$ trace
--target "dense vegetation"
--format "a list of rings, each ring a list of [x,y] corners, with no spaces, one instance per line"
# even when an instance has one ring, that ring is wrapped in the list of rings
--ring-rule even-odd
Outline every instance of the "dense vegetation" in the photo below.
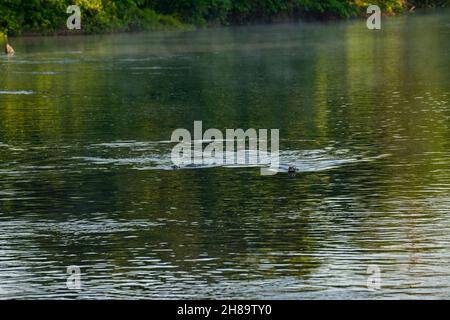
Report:
[[[318,19],[341,18],[364,14],[365,8],[370,4],[378,4],[385,13],[398,13],[411,7],[436,6],[448,5],[450,0],[296,0],[115,0],[1,0],[0,5],[0,31],[18,34],[25,32],[46,33],[65,32],[66,20],[68,16],[66,9],[68,5],[75,4],[81,8],[82,14],[82,31],[86,33],[121,31],[132,31],[156,29],[181,28],[191,25],[199,26],[237,24],[253,22],[270,22],[283,19],[311,18]]]

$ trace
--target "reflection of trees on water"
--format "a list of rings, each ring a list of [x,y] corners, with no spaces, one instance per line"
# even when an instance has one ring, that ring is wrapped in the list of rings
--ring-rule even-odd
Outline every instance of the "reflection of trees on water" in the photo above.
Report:
[[[87,233],[82,230],[48,231],[51,237],[41,237],[42,229],[34,230],[34,244],[45,254],[57,256],[69,264],[75,264],[71,251],[88,264],[104,260],[124,272],[131,271],[142,263],[172,265],[175,271],[200,274],[214,282],[214,270],[221,270],[220,275],[234,279],[292,276],[302,279],[313,276],[317,269],[342,254],[342,247],[371,251],[386,250],[389,263],[395,263],[396,255],[388,248],[400,242],[395,237],[385,239],[384,222],[391,223],[391,216],[411,228],[404,230],[406,250],[411,254],[411,269],[421,253],[431,249],[414,247],[425,222],[415,223],[412,216],[398,214],[400,208],[417,206],[432,217],[440,212],[424,206],[423,187],[436,185],[448,178],[444,156],[448,146],[448,97],[443,96],[449,81],[443,46],[447,46],[440,32],[428,32],[421,23],[411,24],[401,32],[362,35],[359,23],[338,25],[334,32],[318,26],[284,27],[285,31],[271,33],[270,29],[233,29],[154,38],[150,35],[139,35],[141,42],[118,47],[120,36],[100,37],[98,41],[76,39],[74,43],[63,41],[57,50],[80,50],[84,52],[63,63],[64,53],[53,57],[54,44],[44,39],[41,56],[32,54],[14,57],[20,61],[47,60],[41,64],[1,62],[0,89],[36,91],[35,95],[0,95],[0,142],[24,148],[16,152],[0,147],[0,156],[6,169],[17,169],[23,165],[66,165],[65,159],[80,156],[81,146],[119,140],[153,141],[168,140],[172,131],[180,127],[191,128],[193,120],[203,120],[204,128],[280,128],[281,149],[322,148],[331,144],[339,147],[393,155],[386,160],[325,172],[299,175],[293,179],[281,174],[271,178],[259,176],[258,169],[213,169],[182,171],[138,171],[123,167],[95,171],[90,168],[47,169],[19,178],[11,175],[1,180],[0,187],[21,191],[34,198],[26,200],[2,201],[2,213],[32,214],[29,221],[65,222],[77,218],[103,222],[108,230]],[[155,225],[135,225],[120,230],[113,222],[154,221]],[[17,73],[55,71],[54,75]],[[410,197],[418,197],[417,202],[407,202]],[[405,200],[397,203],[389,202],[400,198]],[[69,239],[69,245],[59,245]],[[31,147],[49,147],[42,150]]]

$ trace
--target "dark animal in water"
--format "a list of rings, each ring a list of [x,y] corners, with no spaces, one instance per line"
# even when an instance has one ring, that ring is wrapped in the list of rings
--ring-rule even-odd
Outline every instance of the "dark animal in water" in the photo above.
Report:
[[[289,176],[295,176],[298,171],[298,168],[294,166],[290,166],[282,165],[282,168],[285,170],[286,170]],[[203,167],[202,165],[194,164],[188,164],[184,166],[175,165],[171,165],[170,169],[171,168],[173,170],[177,170],[183,168],[192,168]],[[211,164],[214,165],[215,165],[215,163]],[[287,166],[287,170],[285,168],[286,168]]]
[[[288,172],[288,176],[290,177],[294,177],[296,174],[298,170],[297,168],[293,166],[289,166],[287,172]]]

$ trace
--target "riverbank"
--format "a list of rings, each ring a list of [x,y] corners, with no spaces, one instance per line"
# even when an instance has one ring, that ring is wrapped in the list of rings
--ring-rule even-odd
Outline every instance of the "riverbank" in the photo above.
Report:
[[[24,35],[50,35],[108,33],[174,29],[179,30],[201,27],[261,23],[269,23],[302,20],[319,20],[342,19],[366,15],[366,8],[373,3],[379,5],[383,13],[390,15],[406,12],[412,7],[435,6],[449,5],[449,0],[420,1],[390,0],[371,1],[357,0],[344,1],[334,0],[313,1],[299,0],[283,0],[263,1],[259,2],[230,0],[226,1],[200,0],[169,1],[162,3],[154,3],[150,1],[140,1],[132,0],[125,2],[116,2],[109,0],[77,0],[73,1],[65,0],[57,0],[50,2],[41,0],[37,0],[30,3],[23,3],[19,1],[11,1],[0,4],[0,32],[6,32],[11,36]],[[81,30],[69,31],[66,26],[66,21],[69,16],[66,12],[67,7],[72,4],[80,6],[82,17]]]

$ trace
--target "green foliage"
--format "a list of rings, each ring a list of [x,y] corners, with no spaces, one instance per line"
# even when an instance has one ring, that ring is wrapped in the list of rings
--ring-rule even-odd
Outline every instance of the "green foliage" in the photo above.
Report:
[[[175,16],[184,22],[201,26],[209,23],[219,22],[217,23],[225,24],[229,12],[232,6],[232,0],[169,0],[161,1],[153,0],[146,3],[159,12]]]
[[[83,32],[88,33],[153,29],[181,28],[183,24],[173,17],[157,13],[150,8],[140,6],[145,1],[133,0],[121,0],[117,1],[109,0],[2,0],[0,3],[0,31],[16,34],[25,31],[29,32],[48,33],[62,32],[66,31],[66,21],[69,15],[65,12],[69,5],[75,4],[80,7],[82,15],[82,24]]]
[[[450,4],[450,0],[409,0],[408,2],[412,5],[416,6],[417,7],[440,7],[449,6]]]
[[[133,31],[153,29],[184,28],[186,23],[201,26],[214,24],[247,23],[253,21],[270,21],[278,17],[335,18],[343,18],[365,14],[365,9],[370,4],[378,4],[384,12],[393,14],[402,11],[408,6],[425,7],[450,5],[450,0],[311,0],[140,0],[0,0],[0,31],[16,34],[24,31],[42,33],[67,32],[65,25],[68,15],[65,9],[73,3],[81,7],[83,32],[88,33],[122,31]]]

